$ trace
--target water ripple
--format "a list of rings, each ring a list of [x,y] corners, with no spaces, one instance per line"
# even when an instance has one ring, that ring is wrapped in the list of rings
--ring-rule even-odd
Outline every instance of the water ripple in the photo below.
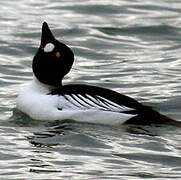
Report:
[[[99,0],[78,1],[36,0],[27,1],[23,0],[15,1],[6,0],[0,2],[1,10],[0,15],[1,19],[0,24],[0,60],[1,64],[0,69],[0,131],[1,135],[0,146],[1,163],[0,167],[1,171],[0,176],[4,179],[131,179],[168,179],[181,178],[180,169],[180,140],[181,136],[179,128],[166,126],[151,126],[147,127],[137,126],[125,126],[115,127],[76,123],[71,121],[58,122],[36,121],[15,109],[15,99],[18,93],[32,78],[31,61],[40,43],[40,31],[42,22],[47,21],[57,38],[71,47],[75,54],[75,62],[71,72],[65,79],[64,83],[87,83],[109,88],[130,96],[157,109],[161,112],[176,119],[180,119],[181,98],[180,93],[180,60],[181,54],[180,41],[180,12],[181,2],[176,0],[158,1],[149,0],[145,1],[138,0],[134,1],[126,0],[111,1]]]

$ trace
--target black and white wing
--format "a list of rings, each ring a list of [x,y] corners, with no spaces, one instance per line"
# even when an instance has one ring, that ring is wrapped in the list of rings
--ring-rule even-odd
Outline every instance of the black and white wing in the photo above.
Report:
[[[95,116],[95,123],[102,123],[103,121],[98,121],[98,117],[104,119],[104,125],[105,124],[115,124],[120,122],[125,123],[123,122],[134,124],[148,125],[149,124],[173,124],[177,123],[173,120],[165,116],[154,110],[150,106],[146,106],[131,98],[127,96],[123,95],[111,90],[103,88],[87,85],[66,85],[51,92],[52,95],[59,95],[65,98],[72,107],[75,107],[78,111],[87,110],[99,110],[97,111],[91,111],[91,116]],[[110,118],[119,120],[116,122],[110,122]],[[81,119],[85,121],[90,117],[86,117]],[[92,122],[92,117],[86,122]],[[97,112],[93,115],[92,112]],[[85,116],[89,113],[85,114]]]
[[[105,111],[118,112],[128,114],[137,114],[137,109],[141,107],[142,105],[133,99],[126,96],[120,94],[114,91],[103,88],[93,86],[85,85],[66,85],[59,89],[54,90],[51,94],[54,95],[60,95],[64,97],[72,106],[78,109],[95,109]]]

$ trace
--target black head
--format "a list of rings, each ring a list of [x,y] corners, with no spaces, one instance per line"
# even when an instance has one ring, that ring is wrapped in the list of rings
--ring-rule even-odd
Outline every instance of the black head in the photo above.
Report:
[[[74,59],[74,55],[70,48],[64,44],[55,39],[46,22],[44,22],[42,26],[42,30],[41,43],[39,48],[36,54],[33,59],[33,63],[32,66],[34,74],[38,80],[42,83],[53,86],[57,87],[62,85],[62,80],[65,75],[69,72],[72,66]]]

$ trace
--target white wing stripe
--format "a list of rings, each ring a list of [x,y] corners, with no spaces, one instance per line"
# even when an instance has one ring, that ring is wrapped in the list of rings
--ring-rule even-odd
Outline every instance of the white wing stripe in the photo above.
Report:
[[[95,101],[102,106],[108,109],[112,108],[107,104],[106,104],[103,102],[98,98],[96,97],[98,96],[93,97],[89,95],[85,95],[88,97],[93,101]]]
[[[65,99],[67,100],[72,104],[77,107],[82,109],[84,107],[79,104],[81,103],[79,103],[69,95],[64,95]]]
[[[85,106],[84,105],[79,103],[80,98],[75,95],[74,96],[73,98],[72,95],[64,95],[64,96],[66,99],[67,100],[74,106],[77,108],[84,109],[93,109],[108,110],[104,108],[103,108],[100,106],[91,102],[91,101],[88,100],[90,99],[86,99],[90,105],[89,107]]]
[[[99,108],[99,106],[97,106],[88,99],[86,97],[84,102],[89,105],[90,108],[96,107]],[[83,97],[83,96],[82,95],[82,97]],[[78,96],[78,98],[79,98],[79,97]]]
[[[97,96],[99,99],[105,103],[106,103],[113,106],[114,107],[121,109],[122,109],[122,106],[119,105],[108,100],[100,96]]]
[[[94,108],[92,107],[97,108],[104,110],[109,110],[107,108],[100,106],[97,102],[95,105],[94,101],[93,103],[91,99],[90,101],[90,99],[83,96],[79,94],[78,97],[79,95],[79,99],[80,97],[82,101],[83,100],[89,107],[90,108]]]
[[[117,107],[119,106],[115,106],[102,99],[99,97],[98,96],[98,100],[103,104],[108,106],[109,107],[118,111],[122,110],[122,106]]]
[[[80,102],[78,103],[87,108],[91,108],[93,106],[89,106],[91,105],[89,104],[84,100],[82,100],[84,99],[79,96],[81,95],[78,95],[72,94],[72,97],[78,102]]]
[[[122,106],[104,98],[100,96],[96,96],[94,97],[88,94],[83,95],[77,94],[71,94],[69,95],[64,95],[65,99],[68,101],[72,104],[72,107],[80,109],[96,109],[108,111],[124,112],[125,111],[134,110],[134,109],[124,106],[124,105]]]
[[[108,104],[121,110],[122,108],[123,111],[134,110],[134,109],[127,107],[123,105],[124,106],[121,106],[115,103],[104,98],[100,96],[96,96],[102,100],[104,101],[102,102],[108,103]]]
[[[102,97],[100,96],[96,96],[95,98],[91,96],[86,94],[86,96],[90,98],[91,100],[95,102],[96,101],[98,101],[96,102],[105,108],[109,110],[121,112],[130,110],[134,110],[133,109],[128,107],[119,105]]]
[[[92,97],[91,95],[86,94],[87,97],[92,101],[97,104],[101,107],[105,108],[107,110],[111,111],[122,112],[127,110],[131,110],[131,109],[124,106],[120,106],[114,103],[111,103],[111,101],[107,100],[106,99],[99,96]]]
[[[106,102],[101,100],[102,99],[97,99],[101,105],[102,103],[103,106],[107,106],[106,107],[115,111],[120,111],[120,108],[119,108],[107,103]]]
[[[106,110],[110,110],[110,107],[100,104],[100,103],[96,98],[91,96],[87,94],[86,93],[86,97],[94,103],[100,107],[106,109]]]
[[[109,103],[108,104],[108,100],[105,100],[107,99],[100,97],[102,96],[95,96],[98,98],[96,99],[91,96],[86,94],[86,96],[90,98],[91,99],[93,100],[91,101],[95,101],[95,99],[98,103],[101,102],[105,104],[103,105],[105,107],[106,106],[106,108],[110,109],[110,108],[109,104],[110,104],[111,104],[111,103]],[[115,103],[115,107],[114,105],[113,102],[112,104],[113,105],[115,110],[116,107],[117,108],[120,110],[122,109],[122,106],[117,105],[117,107]],[[106,105],[105,103],[105,102],[107,102]],[[99,102],[98,100],[99,97]]]

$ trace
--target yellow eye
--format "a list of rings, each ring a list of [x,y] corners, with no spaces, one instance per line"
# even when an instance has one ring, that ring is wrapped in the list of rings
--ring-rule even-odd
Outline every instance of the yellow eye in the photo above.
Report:
[[[60,52],[56,52],[56,56],[58,59],[61,55]]]

